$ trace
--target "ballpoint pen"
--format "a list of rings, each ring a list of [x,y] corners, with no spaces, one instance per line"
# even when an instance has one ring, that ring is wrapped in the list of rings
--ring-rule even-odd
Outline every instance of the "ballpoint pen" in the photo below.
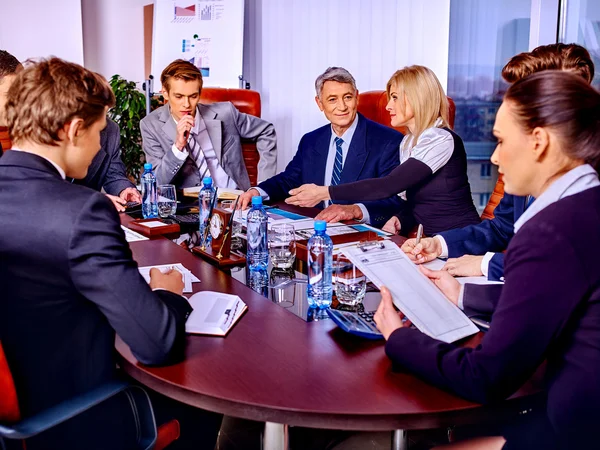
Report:
[[[416,238],[415,246],[419,244],[423,234],[423,228],[422,224],[419,224],[418,227]]]

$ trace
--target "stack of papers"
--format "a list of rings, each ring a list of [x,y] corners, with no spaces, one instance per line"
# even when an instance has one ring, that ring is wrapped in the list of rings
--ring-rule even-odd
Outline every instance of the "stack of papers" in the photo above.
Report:
[[[121,226],[121,227],[124,231],[127,243],[128,242],[133,242],[146,240],[150,239],[122,225]]]
[[[192,287],[192,283],[201,281],[189,270],[180,263],[175,263],[173,264],[157,265],[153,266],[139,267],[139,273],[143,276],[147,283],[150,283],[150,271],[152,268],[156,268],[162,272],[166,272],[172,269],[178,270],[183,274],[184,288],[183,293],[189,293],[193,292]]]

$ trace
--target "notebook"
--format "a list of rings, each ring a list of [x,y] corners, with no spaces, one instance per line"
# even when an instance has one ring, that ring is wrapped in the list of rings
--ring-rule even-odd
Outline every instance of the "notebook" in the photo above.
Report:
[[[219,187],[218,192],[218,200],[234,200],[245,191],[241,190],[228,188],[223,188]],[[194,186],[192,187],[184,188],[183,191],[184,196],[191,197],[197,197],[202,187],[203,186]]]
[[[225,336],[247,309],[247,306],[238,296],[211,291],[202,291],[196,293],[188,300],[193,309],[186,322],[186,333],[201,334],[219,336]]]

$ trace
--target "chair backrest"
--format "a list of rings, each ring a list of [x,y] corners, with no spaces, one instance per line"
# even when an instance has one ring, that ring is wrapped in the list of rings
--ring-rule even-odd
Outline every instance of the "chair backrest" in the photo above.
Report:
[[[0,422],[13,423],[19,421],[21,417],[14,380],[10,371],[1,342],[0,343],[0,393],[2,393],[0,396]]]
[[[3,150],[6,150],[11,148],[12,144],[8,132],[8,128],[6,127],[0,127],[0,144]]]
[[[390,116],[386,108],[388,102],[386,90],[377,90],[375,91],[368,91],[359,94],[358,109],[359,112],[369,119],[381,124],[394,128],[403,133],[406,133],[406,127],[392,127],[390,123]],[[455,112],[455,105],[452,99],[448,96],[449,106],[449,123],[450,127],[454,128]]]
[[[498,179],[493,191],[487,204],[481,216],[482,219],[490,219],[494,218],[494,211],[499,202],[501,201],[504,195],[504,184],[502,174],[498,174]]]
[[[218,102],[230,101],[240,112],[252,115],[257,117],[261,117],[261,100],[260,95],[257,91],[241,89],[237,89],[215,88],[207,87],[202,89],[200,102],[206,104]],[[242,150],[245,163],[252,187],[257,185],[259,155],[255,143],[251,141],[242,139]]]

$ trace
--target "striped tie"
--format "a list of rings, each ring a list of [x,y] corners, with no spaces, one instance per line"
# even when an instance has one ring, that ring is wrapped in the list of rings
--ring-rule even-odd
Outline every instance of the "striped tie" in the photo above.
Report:
[[[202,150],[194,135],[191,134],[188,144],[189,151],[198,168],[198,172],[200,179],[200,183],[202,183],[203,178],[208,175],[208,165],[206,159]]]
[[[343,160],[342,145],[344,141],[341,138],[337,137],[334,140],[336,147],[336,152],[335,161],[332,174],[331,182],[331,186],[337,186],[340,182],[343,164]]]

